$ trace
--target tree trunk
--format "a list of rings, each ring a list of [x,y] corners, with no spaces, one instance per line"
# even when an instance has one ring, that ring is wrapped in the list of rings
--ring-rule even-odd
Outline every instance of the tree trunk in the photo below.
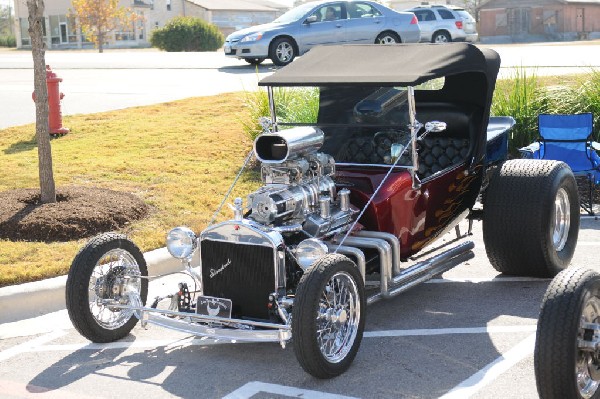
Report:
[[[34,83],[36,114],[36,137],[38,148],[39,174],[41,197],[41,203],[52,203],[56,202],[56,196],[55,183],[53,175],[51,147],[49,133],[48,104],[48,94],[46,82],[45,47],[42,28],[44,8],[44,0],[27,0],[29,27],[28,31],[31,38],[34,69]]]
[[[105,34],[101,31],[99,31],[98,34],[98,47],[99,53],[103,53],[103,46]]]

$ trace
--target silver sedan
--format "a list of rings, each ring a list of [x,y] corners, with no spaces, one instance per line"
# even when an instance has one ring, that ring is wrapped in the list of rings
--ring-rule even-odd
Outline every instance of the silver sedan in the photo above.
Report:
[[[419,42],[420,30],[416,17],[413,13],[397,12],[379,4],[369,1],[319,1],[304,4],[290,10],[271,23],[255,26],[234,32],[226,38],[224,49],[227,56],[243,59],[251,64],[259,64],[269,57],[275,65],[281,66],[289,64],[296,56],[301,55],[317,45],[346,43],[385,44]]]

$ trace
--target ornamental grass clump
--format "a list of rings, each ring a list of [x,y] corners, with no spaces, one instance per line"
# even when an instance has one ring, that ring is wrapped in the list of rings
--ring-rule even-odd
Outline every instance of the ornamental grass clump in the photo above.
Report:
[[[277,123],[317,123],[319,103],[319,95],[318,88],[311,87],[307,88],[273,88],[276,109]],[[258,121],[262,117],[271,118],[267,90],[245,91],[244,102],[247,111],[241,121],[245,133],[249,139],[253,140],[264,130]],[[283,129],[287,127],[283,126],[279,127]]]
[[[494,93],[491,109],[491,114],[499,116],[511,116],[515,119],[516,123],[511,131],[511,135],[509,139],[509,150],[513,155],[517,153],[517,149],[527,145],[534,141],[538,137],[537,126],[537,118],[540,113],[547,113],[549,99],[544,91],[536,74],[527,72],[525,68],[515,68],[512,77],[506,80],[500,80]]]

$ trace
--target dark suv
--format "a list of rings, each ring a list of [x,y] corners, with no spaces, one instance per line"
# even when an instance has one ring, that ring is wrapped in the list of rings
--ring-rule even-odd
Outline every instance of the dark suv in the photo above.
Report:
[[[418,20],[421,31],[421,42],[428,42],[442,43],[454,41],[462,41],[475,42],[478,38],[475,19],[463,8],[449,5],[445,6],[439,5],[425,5],[412,8],[405,11],[414,13]]]

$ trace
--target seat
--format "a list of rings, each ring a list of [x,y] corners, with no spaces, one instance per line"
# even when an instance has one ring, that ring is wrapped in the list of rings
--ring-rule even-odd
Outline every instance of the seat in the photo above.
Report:
[[[559,160],[568,164],[577,178],[581,198],[580,205],[589,215],[594,215],[593,205],[597,187],[600,183],[600,158],[596,151],[600,150],[600,143],[592,141],[593,116],[590,112],[581,114],[559,115],[542,114],[538,116],[539,139],[530,145],[519,149],[522,158]]]

